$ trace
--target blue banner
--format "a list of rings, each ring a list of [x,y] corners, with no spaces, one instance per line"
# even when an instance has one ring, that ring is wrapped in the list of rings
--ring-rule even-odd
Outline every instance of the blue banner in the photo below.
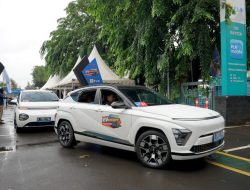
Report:
[[[96,59],[94,59],[83,69],[82,73],[88,85],[98,84],[102,84],[103,83],[102,79],[98,66]]]
[[[221,63],[222,69],[222,96],[243,96],[247,95],[247,71],[246,38],[246,21],[245,0],[236,0],[238,1],[232,0],[221,0],[221,57],[222,65]],[[230,17],[226,18],[229,13]]]

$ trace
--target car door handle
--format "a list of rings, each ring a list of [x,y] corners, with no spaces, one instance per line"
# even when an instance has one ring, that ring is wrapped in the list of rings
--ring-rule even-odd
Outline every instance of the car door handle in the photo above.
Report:
[[[73,107],[70,107],[70,109],[75,110],[77,108]]]

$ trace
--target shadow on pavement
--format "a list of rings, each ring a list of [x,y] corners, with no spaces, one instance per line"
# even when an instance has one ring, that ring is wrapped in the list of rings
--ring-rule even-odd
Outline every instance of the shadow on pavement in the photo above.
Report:
[[[78,150],[82,151],[83,149],[85,153],[90,154],[97,154],[101,156],[109,157],[113,159],[123,160],[141,165],[141,164],[137,157],[135,152],[132,152],[104,146],[91,144],[87,143],[81,143],[72,150],[73,151]],[[172,160],[169,166],[163,170],[181,171],[188,172],[192,172],[202,170],[206,168],[207,167],[207,163],[204,157],[199,159],[178,161]]]
[[[22,128],[18,134],[20,134],[27,133],[25,134],[34,133],[41,133],[54,132],[54,128],[52,127],[28,127],[26,128]]]

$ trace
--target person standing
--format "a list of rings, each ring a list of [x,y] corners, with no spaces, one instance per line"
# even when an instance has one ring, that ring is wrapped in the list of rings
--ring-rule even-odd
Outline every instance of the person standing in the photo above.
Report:
[[[2,115],[3,115],[4,103],[4,99],[8,100],[7,99],[9,98],[4,95],[4,93],[3,88],[0,88],[0,124],[3,124]]]

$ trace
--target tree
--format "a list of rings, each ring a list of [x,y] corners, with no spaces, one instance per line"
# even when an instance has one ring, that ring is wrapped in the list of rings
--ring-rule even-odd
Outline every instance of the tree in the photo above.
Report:
[[[27,86],[26,84],[25,90],[31,90],[35,89],[35,86],[33,85],[29,82],[27,82]]]
[[[48,80],[48,76],[49,78],[47,71],[46,73],[46,69],[45,66],[35,66],[33,69],[32,73],[31,73],[33,78],[33,82],[34,86],[39,88],[43,86],[46,82]]]
[[[220,4],[220,0],[149,0],[145,1],[141,0],[133,1],[129,0],[117,1],[95,0],[90,1],[86,0],[77,0],[70,3],[66,9],[67,16],[58,20],[58,29],[51,33],[50,39],[44,42],[40,52],[45,58],[46,62],[46,66],[51,74],[58,73],[63,75],[70,71],[79,55],[88,55],[94,44],[96,44],[110,66],[121,76],[129,74],[130,78],[135,79],[138,84],[145,84],[150,86],[165,94],[168,85],[166,81],[169,73],[172,98],[177,98],[179,95],[180,84],[189,81],[196,81],[201,78],[205,81],[209,81],[210,77],[209,72],[212,59],[213,51],[216,48],[220,49],[220,17],[219,19]],[[247,0],[247,15],[250,15],[250,0]],[[247,18],[247,26],[249,27],[250,22]],[[248,28],[248,38],[250,41],[250,34]],[[250,54],[250,46],[248,42],[248,51]],[[250,58],[247,63],[250,65]]]
[[[99,31],[99,27],[96,22],[94,18],[86,13],[86,7],[87,1],[83,0],[78,0],[70,3],[69,4],[66,9],[67,16],[58,20],[58,26],[56,30],[50,33],[50,39],[44,42],[42,46],[40,51],[41,55],[45,57],[46,64],[51,74],[59,74],[63,76],[67,74],[71,70],[75,63],[78,57],[89,54],[94,44],[98,45],[100,43],[97,38]]]
[[[194,0],[190,1],[182,0],[165,0],[131,1],[127,0],[121,1],[117,1],[93,0],[89,5],[88,11],[95,17],[98,23],[102,26],[99,36],[101,38],[105,38],[109,46],[109,54],[113,59],[118,72],[122,75],[128,73],[134,79],[145,79],[147,85],[153,86],[164,92],[166,88],[166,80],[168,69],[170,70],[171,85],[179,89],[180,83],[187,81],[190,78],[192,67],[196,67],[194,74],[198,80],[199,76],[205,80],[209,80],[209,69],[211,62],[213,49],[220,44],[219,19],[219,0]]]
[[[18,87],[18,85],[14,79],[11,79],[11,84],[13,89],[19,88]]]

